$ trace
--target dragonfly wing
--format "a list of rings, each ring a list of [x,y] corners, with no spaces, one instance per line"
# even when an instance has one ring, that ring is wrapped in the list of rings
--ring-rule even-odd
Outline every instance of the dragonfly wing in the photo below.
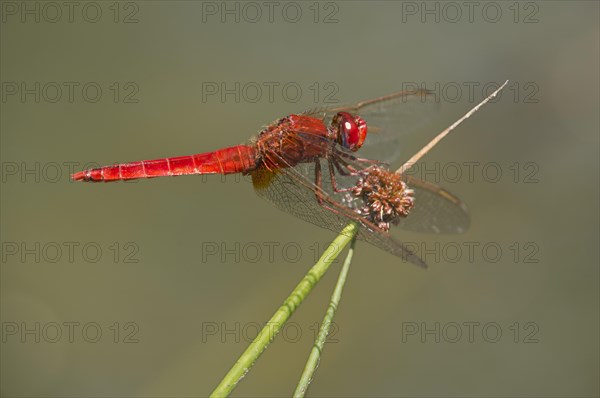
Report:
[[[460,233],[464,232],[468,229],[470,222],[469,212],[467,207],[462,201],[452,194],[444,189],[432,183],[409,176],[402,176],[410,189],[415,189],[415,205],[408,216],[399,222],[398,227],[407,231],[429,233]]]
[[[439,111],[439,104],[432,93],[426,90],[405,90],[381,97],[345,106],[335,106],[316,109],[306,113],[321,118],[328,124],[335,113],[343,111],[359,115],[366,121],[368,130],[366,139],[362,147],[357,151],[357,156],[372,159],[376,159],[390,164],[399,159],[406,159],[417,150],[422,143],[414,143],[415,147],[411,148],[401,141],[416,132]]]
[[[470,225],[470,218],[467,205],[450,192],[433,183],[413,177],[405,174],[403,178],[408,187],[415,190],[415,206],[407,217],[401,219],[397,227],[407,231],[424,233],[445,234],[464,233]],[[361,160],[356,158],[354,153],[335,143],[328,141],[325,137],[312,135],[298,132],[298,136],[305,140],[320,140],[319,145],[331,145],[331,151],[339,157],[344,159],[357,170],[363,170],[373,165],[368,159]],[[363,202],[346,194],[342,194],[333,190],[326,159],[323,159],[321,191],[331,199],[348,207],[353,211],[363,206]],[[309,163],[290,168],[303,178],[305,182],[311,184],[310,189],[316,190],[314,165]],[[348,188],[356,186],[359,177],[355,175],[344,176],[334,172],[334,177],[339,188]]]
[[[312,162],[279,169],[271,171],[265,168],[260,168],[252,173],[253,183],[257,194],[273,204],[280,209],[314,225],[340,233],[349,222],[357,222],[360,226],[357,238],[367,242],[416,265],[426,267],[426,263],[401,243],[395,240],[387,233],[355,212],[354,207],[361,203],[353,203],[349,197],[341,193],[337,193],[327,187],[331,186],[326,159],[317,159]],[[323,178],[322,188],[314,183],[316,167],[321,167]],[[341,178],[336,182],[341,186],[352,184],[353,176],[335,176]]]

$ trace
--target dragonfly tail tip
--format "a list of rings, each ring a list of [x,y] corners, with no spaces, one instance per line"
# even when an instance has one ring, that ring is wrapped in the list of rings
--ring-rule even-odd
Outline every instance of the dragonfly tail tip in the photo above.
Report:
[[[74,181],[87,181],[84,170],[71,175],[71,180]]]

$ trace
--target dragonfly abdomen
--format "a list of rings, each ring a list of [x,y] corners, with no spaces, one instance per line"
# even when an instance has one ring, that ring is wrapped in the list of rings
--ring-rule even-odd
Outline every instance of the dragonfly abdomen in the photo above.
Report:
[[[77,181],[104,182],[145,178],[151,178],[163,176],[174,176],[196,174],[221,174],[246,173],[255,169],[257,165],[257,151],[254,146],[244,145],[238,145],[232,147],[224,148],[216,151],[192,155],[157,159],[118,164],[85,170],[72,175],[72,179]]]

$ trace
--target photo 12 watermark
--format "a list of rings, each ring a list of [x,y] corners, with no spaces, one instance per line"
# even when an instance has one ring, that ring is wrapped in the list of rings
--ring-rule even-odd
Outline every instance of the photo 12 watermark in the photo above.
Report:
[[[445,241],[425,242],[403,241],[405,247],[429,264],[457,264],[455,263],[480,265],[489,264],[496,264],[502,262],[507,262],[517,264],[536,264],[540,262],[540,245],[534,241],[515,241],[509,242],[487,241]]]
[[[1,263],[13,263],[30,264],[83,263],[94,264],[101,261],[119,264],[135,264],[140,262],[140,247],[135,241],[103,243],[91,241],[2,241],[0,245],[0,253]]]
[[[540,22],[540,2],[526,1],[401,1],[401,23],[408,23],[414,22],[423,24],[430,23],[487,23],[494,24],[504,21],[520,24],[534,24]]]
[[[58,103],[82,103],[93,104],[105,102],[110,102],[118,104],[136,104],[140,102],[140,87],[138,83],[133,81],[114,81],[108,82],[86,81],[2,81],[0,98],[2,103],[19,103],[23,104]]]
[[[427,97],[423,97],[421,101],[429,101],[449,103],[456,103],[462,101],[466,101],[469,103],[478,103],[481,98],[486,98],[492,93],[500,87],[500,83],[493,81],[484,82],[480,81],[403,81],[400,89],[408,91],[427,90],[429,94]],[[496,97],[490,100],[491,103],[509,100],[515,103],[521,103],[530,104],[539,102],[540,85],[534,81],[510,81],[502,92],[498,93]]]
[[[126,344],[139,343],[139,334],[140,328],[138,323],[132,321],[107,323],[92,321],[83,322],[77,321],[50,322],[30,321],[3,321],[0,328],[2,345],[16,343],[22,344],[63,343],[89,343],[93,344],[101,342],[121,343]]]
[[[401,323],[401,343],[408,343],[436,344],[445,343],[470,343],[488,343],[492,344],[504,341],[521,344],[539,343],[540,328],[538,323],[531,321],[522,322],[516,321],[511,323],[491,321],[453,321],[439,322],[407,321]]]
[[[265,23],[269,24],[278,23],[284,23],[295,24],[301,22],[311,22],[315,24],[333,24],[339,22],[340,8],[340,3],[328,1],[324,2],[317,1],[207,1],[201,1],[202,23],[244,23],[248,24]]]
[[[515,161],[509,163],[491,160],[483,162],[477,161],[462,160],[458,161],[439,162],[437,161],[422,161],[412,164],[410,168],[404,172],[404,176],[414,177],[438,184],[454,184],[458,183],[493,184],[507,182],[518,184],[535,184],[540,183],[540,163],[533,161]],[[411,181],[406,181],[409,185]]]
[[[201,335],[203,343],[217,342],[225,344],[230,343],[250,343],[262,333],[271,334],[281,326],[275,323],[243,322],[204,321],[201,325]],[[291,321],[286,323],[282,326],[278,336],[287,343],[297,343],[305,339],[312,341],[316,340],[321,325],[317,322],[304,327],[299,323]],[[327,337],[327,343],[339,343],[339,326],[334,321],[330,325],[330,331]]]
[[[72,24],[76,23],[95,24],[105,21],[109,21],[115,24],[135,24],[140,22],[140,7],[139,2],[125,1],[1,1],[0,6],[1,20],[3,24],[12,24],[16,23],[23,24],[31,23],[40,24],[54,24],[63,23]]]
[[[102,167],[103,165],[97,162],[60,161],[62,162],[54,161],[43,162],[37,161],[4,161],[0,163],[0,179],[3,184],[9,183],[13,184],[17,183],[22,184],[46,184],[69,183],[74,183],[71,176],[78,171]],[[141,180],[125,180],[120,183],[133,184],[137,183]]]
[[[269,241],[259,242],[255,241],[239,242],[241,241],[229,242],[206,241],[201,243],[200,248],[200,261],[203,263],[246,263],[251,264],[260,262],[294,264],[304,261],[316,261],[321,255],[322,250],[328,246],[324,243],[318,242],[314,242],[307,245],[292,241],[281,242],[277,241]]]
[[[208,81],[201,84],[201,101],[204,103],[211,102],[228,103],[273,103],[277,102],[296,103],[304,99],[307,99],[316,104],[335,104],[339,102],[338,95],[339,91],[339,87],[337,83],[329,81],[325,82],[320,82],[316,81],[308,83],[303,83],[292,81],[279,82],[277,81],[263,81],[259,82],[255,81],[246,82],[234,81]]]

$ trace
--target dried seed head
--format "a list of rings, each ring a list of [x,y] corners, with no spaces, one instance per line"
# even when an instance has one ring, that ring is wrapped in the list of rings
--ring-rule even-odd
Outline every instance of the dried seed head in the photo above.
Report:
[[[406,184],[401,178],[400,174],[394,173],[379,166],[372,166],[360,172],[361,176],[356,185],[352,188],[351,192],[353,196],[362,200],[364,206],[355,210],[362,216],[374,223],[383,230],[388,231],[390,227],[390,223],[395,225],[399,222],[400,218],[406,217],[414,206],[414,191],[408,188]]]

